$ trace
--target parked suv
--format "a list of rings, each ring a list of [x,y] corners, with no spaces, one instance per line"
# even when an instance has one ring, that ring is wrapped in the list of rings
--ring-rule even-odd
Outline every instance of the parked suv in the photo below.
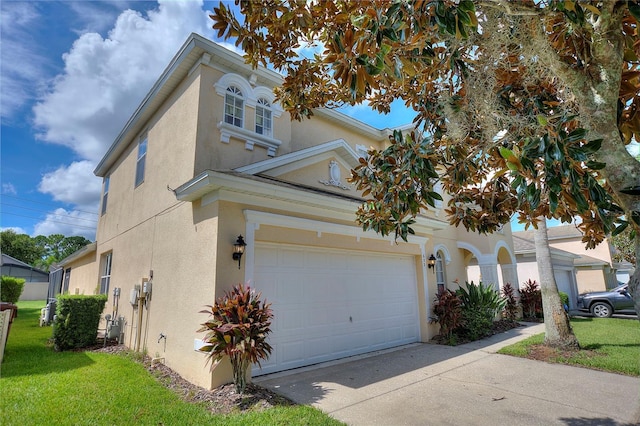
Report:
[[[628,284],[622,284],[609,291],[604,291],[581,294],[578,298],[578,309],[591,312],[594,316],[603,318],[610,317],[615,313],[635,314],[634,305],[633,301],[628,291]]]

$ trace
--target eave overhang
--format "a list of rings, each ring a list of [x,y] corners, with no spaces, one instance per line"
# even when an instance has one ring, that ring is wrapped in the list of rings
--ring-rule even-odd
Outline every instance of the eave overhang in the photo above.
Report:
[[[176,198],[181,201],[193,202],[200,200],[203,205],[220,200],[237,202],[257,206],[276,208],[294,213],[311,214],[333,220],[355,221],[355,213],[358,207],[364,200],[360,198],[341,195],[313,188],[302,187],[287,183],[274,181],[257,176],[245,175],[235,172],[207,170],[182,185],[175,190]],[[435,231],[446,229],[450,225],[443,221],[422,216],[418,216],[413,227],[417,233],[429,234]]]

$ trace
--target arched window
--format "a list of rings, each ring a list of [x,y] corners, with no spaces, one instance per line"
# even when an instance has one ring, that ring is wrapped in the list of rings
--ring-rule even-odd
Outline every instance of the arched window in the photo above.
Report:
[[[436,256],[435,270],[436,278],[437,290],[439,294],[443,292],[447,289],[446,282],[445,264],[444,259],[444,255],[441,251],[437,251]]]
[[[267,136],[272,136],[272,117],[271,104],[267,99],[263,98],[259,98],[257,102],[256,109],[255,132],[262,135]]]
[[[226,89],[225,100],[225,110],[224,121],[229,124],[239,127],[243,127],[244,103],[244,99],[242,91],[235,86],[230,86]]]

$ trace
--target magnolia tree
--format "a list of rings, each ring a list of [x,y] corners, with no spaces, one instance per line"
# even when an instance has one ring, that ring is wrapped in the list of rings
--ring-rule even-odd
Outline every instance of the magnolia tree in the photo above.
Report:
[[[434,205],[439,196],[432,187],[439,180],[451,197],[446,210],[450,223],[483,233],[493,232],[516,215],[521,223],[538,228],[545,218],[577,223],[586,246],[591,249],[611,235],[640,225],[640,196],[632,193],[640,188],[640,163],[627,153],[626,146],[640,136],[640,3],[636,1],[509,0],[289,1],[238,1],[242,20],[221,3],[211,16],[220,37],[231,38],[245,51],[248,63],[272,66],[285,75],[283,85],[275,91],[278,99],[296,120],[312,115],[314,108],[366,103],[376,111],[387,113],[393,100],[401,99],[414,110],[416,131],[409,135],[394,134],[389,147],[381,152],[375,150],[352,171],[352,178],[367,198],[356,214],[362,227],[406,239],[416,215]],[[551,337],[547,327],[547,343],[571,346],[576,343],[564,317],[565,329]],[[554,284],[548,292],[542,282],[545,307],[561,305]],[[639,271],[630,282],[636,308],[640,312]],[[299,55],[303,47],[314,48],[314,55]],[[541,235],[535,244],[542,249],[545,239]]]

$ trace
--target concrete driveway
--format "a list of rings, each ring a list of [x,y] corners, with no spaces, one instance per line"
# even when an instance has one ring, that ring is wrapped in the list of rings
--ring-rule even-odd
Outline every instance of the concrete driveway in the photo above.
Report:
[[[500,348],[531,335],[545,331],[542,323],[523,327],[481,341],[453,347],[430,344],[415,344],[384,352],[255,378],[256,383],[269,388],[301,404],[313,405],[337,419],[351,425],[568,425],[576,426],[599,425],[615,426],[640,425],[640,379],[621,375],[500,355],[495,353]]]

